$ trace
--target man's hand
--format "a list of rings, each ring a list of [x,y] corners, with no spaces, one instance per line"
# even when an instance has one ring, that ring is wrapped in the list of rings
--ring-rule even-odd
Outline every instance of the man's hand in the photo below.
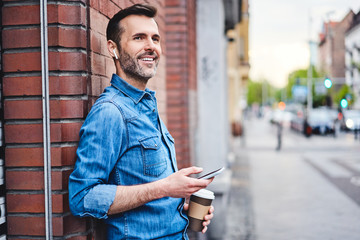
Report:
[[[204,234],[207,231],[208,227],[206,227],[210,224],[212,217],[213,219],[214,207],[212,206],[211,205],[209,211],[208,215],[205,215],[203,225],[204,227],[202,231],[200,231]],[[187,211],[189,207],[189,205],[190,204],[186,203],[184,205],[184,210]]]
[[[200,173],[204,169],[197,167],[191,167],[182,169],[159,181],[162,185],[162,189],[164,192],[164,196],[167,196],[177,198],[188,198],[194,193],[202,189],[207,187],[213,180],[213,178],[209,179],[199,179],[188,176],[192,174],[196,174]]]

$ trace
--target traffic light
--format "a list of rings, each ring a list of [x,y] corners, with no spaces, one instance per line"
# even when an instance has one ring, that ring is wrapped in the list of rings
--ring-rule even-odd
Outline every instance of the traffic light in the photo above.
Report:
[[[328,89],[332,87],[332,82],[330,78],[326,77],[324,81],[324,86]]]
[[[341,98],[340,104],[342,108],[347,108],[348,104],[348,102],[344,97],[342,100]]]
[[[278,104],[278,108],[281,110],[285,110],[286,106],[287,105],[283,102],[281,100]]]

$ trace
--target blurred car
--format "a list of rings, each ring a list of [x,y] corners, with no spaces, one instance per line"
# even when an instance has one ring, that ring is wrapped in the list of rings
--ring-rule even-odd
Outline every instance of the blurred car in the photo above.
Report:
[[[291,129],[299,133],[301,133],[305,135],[307,137],[311,136],[312,132],[311,126],[308,123],[306,117],[305,119],[305,114],[303,109],[299,109],[292,119],[291,122]]]
[[[348,131],[359,131],[360,129],[360,110],[347,110],[343,112],[343,129],[347,130]]]
[[[308,123],[312,130],[312,133],[315,134],[325,135],[328,134],[335,134],[336,132],[335,128],[336,116],[332,110],[331,110],[323,108],[319,109],[315,109],[311,110],[311,111],[308,118]]]

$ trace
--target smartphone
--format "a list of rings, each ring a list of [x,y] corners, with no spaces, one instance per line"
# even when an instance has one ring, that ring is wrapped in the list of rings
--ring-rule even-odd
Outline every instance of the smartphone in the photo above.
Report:
[[[214,171],[208,173],[202,176],[198,177],[198,179],[209,179],[216,176],[225,170],[225,167],[222,167]]]

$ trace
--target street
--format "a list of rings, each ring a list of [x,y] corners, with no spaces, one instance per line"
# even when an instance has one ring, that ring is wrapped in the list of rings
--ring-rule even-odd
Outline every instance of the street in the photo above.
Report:
[[[318,136],[314,135],[308,138],[285,127],[282,132],[282,148],[277,152],[277,130],[275,125],[271,125],[268,120],[254,117],[245,121],[245,138],[234,140],[233,147],[235,157],[231,167],[233,171],[232,184],[228,211],[226,240],[282,240],[297,239],[301,240],[360,239],[360,141],[355,139],[351,133],[340,133],[336,138],[332,136]]]

